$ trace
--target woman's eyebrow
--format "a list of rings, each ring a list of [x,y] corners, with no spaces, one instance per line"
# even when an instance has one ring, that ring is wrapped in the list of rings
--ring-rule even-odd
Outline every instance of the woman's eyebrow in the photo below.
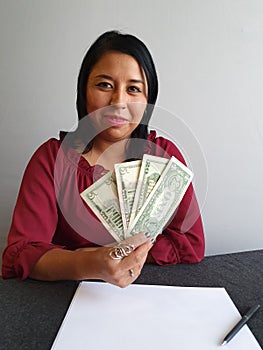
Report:
[[[96,75],[95,78],[101,78],[113,81],[114,79],[110,76],[106,74],[98,74],[100,75]],[[143,80],[139,79],[130,79],[129,82],[132,83],[140,83],[144,85],[145,85],[145,82]]]
[[[144,85],[145,85],[145,82],[143,80],[137,79],[130,79],[129,82],[136,83],[140,83]]]
[[[112,80],[113,82],[113,78],[110,76],[105,74],[101,74],[94,77],[97,78],[101,78],[109,80]]]

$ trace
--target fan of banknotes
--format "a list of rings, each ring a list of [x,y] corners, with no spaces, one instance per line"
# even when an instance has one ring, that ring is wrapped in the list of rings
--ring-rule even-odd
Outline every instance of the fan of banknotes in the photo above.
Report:
[[[121,241],[140,232],[149,232],[154,239],[161,232],[177,208],[193,178],[193,172],[173,156],[169,159],[146,154],[144,154],[143,159],[139,160],[115,164],[115,170],[109,172],[81,193],[81,196],[95,214],[117,242]]]

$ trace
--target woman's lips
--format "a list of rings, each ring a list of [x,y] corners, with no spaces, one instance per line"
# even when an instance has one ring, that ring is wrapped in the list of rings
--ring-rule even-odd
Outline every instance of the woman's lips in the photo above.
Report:
[[[113,126],[121,126],[128,123],[129,121],[127,119],[117,115],[105,115],[104,117],[106,118],[107,122]]]

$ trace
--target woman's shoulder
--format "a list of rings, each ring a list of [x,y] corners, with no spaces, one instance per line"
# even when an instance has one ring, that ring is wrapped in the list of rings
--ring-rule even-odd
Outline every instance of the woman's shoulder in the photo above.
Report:
[[[40,144],[33,153],[27,165],[27,167],[31,172],[38,171],[39,167],[47,170],[48,169],[53,169],[59,149],[61,145],[61,141],[60,140],[53,137]]]
[[[154,142],[156,144],[161,144],[163,145],[176,147],[174,143],[174,142],[169,139],[162,136],[157,136],[157,132],[155,130],[151,130],[148,136],[148,140]]]
[[[162,136],[157,136],[157,134],[155,130],[151,130],[149,135],[148,138],[148,142],[152,143],[156,146],[154,147],[155,151],[155,155],[160,156],[173,156],[185,164],[185,160],[179,148],[175,143],[175,141],[171,141],[171,140]]]
[[[65,136],[68,134],[64,132],[60,132],[58,139],[53,137],[49,139],[45,142],[39,146],[32,157],[33,160],[37,161],[37,163],[41,163],[44,167],[54,168],[55,166],[60,167],[60,166],[65,167],[72,167],[80,170],[84,169],[84,171],[89,170],[90,166],[88,166],[86,161],[81,157],[81,153],[76,150],[68,141],[68,140]]]
[[[56,155],[61,145],[61,140],[52,137],[41,144],[36,150],[33,155],[33,157],[38,156],[44,156],[45,158],[48,156],[52,156],[56,157]]]

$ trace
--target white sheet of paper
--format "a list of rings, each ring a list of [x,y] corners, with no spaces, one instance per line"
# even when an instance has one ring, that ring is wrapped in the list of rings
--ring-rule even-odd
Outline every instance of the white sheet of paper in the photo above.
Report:
[[[260,350],[261,348],[248,327],[244,326],[238,334],[226,346],[221,347],[222,339],[241,317],[238,311],[224,288],[178,287],[171,286],[131,285],[124,289],[106,283],[92,282],[81,282],[75,294],[51,350],[78,350],[82,349],[115,350],[140,350],[145,349],[158,350],[162,349],[199,350]]]

